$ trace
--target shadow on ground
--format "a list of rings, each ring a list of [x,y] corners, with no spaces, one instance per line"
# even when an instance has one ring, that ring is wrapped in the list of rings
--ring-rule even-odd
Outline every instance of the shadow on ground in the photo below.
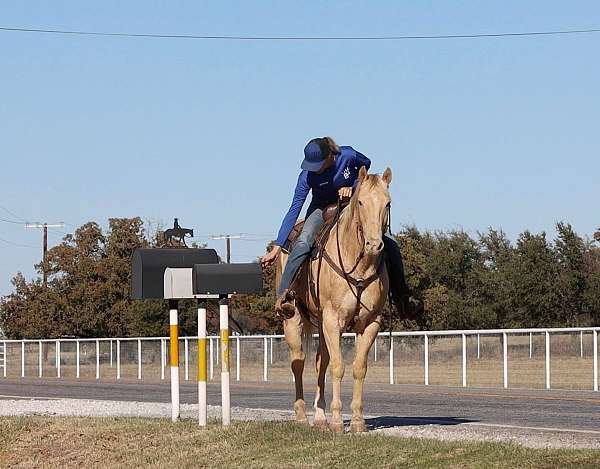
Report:
[[[423,426],[428,425],[456,425],[473,422],[477,422],[477,420],[449,417],[409,417],[387,416],[381,416],[377,417],[364,419],[369,430],[407,426],[414,426],[419,425]]]

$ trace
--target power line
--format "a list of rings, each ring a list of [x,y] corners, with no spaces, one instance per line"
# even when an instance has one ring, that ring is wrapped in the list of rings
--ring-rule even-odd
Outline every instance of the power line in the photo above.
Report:
[[[27,223],[23,221],[12,220],[0,217],[0,221],[7,223],[17,224],[21,225],[25,225]]]
[[[1,205],[0,204],[0,209],[4,210],[6,212],[10,215],[15,218],[24,221],[22,222],[26,222],[27,221],[23,218],[17,215],[16,214],[5,207]]]
[[[39,249],[39,247],[37,246],[28,245],[24,244],[16,243],[12,241],[7,240],[2,238],[0,238],[0,241],[13,246],[20,247],[28,248]]]
[[[177,34],[137,33],[114,32],[71,30],[13,27],[0,27],[0,31],[13,32],[22,32],[67,35],[137,38],[178,39],[209,40],[240,41],[385,41],[437,39],[469,39],[490,38],[565,35],[599,33],[600,29],[579,29],[536,31],[489,33],[460,34],[424,35],[357,36],[257,36],[235,35],[211,35]]]

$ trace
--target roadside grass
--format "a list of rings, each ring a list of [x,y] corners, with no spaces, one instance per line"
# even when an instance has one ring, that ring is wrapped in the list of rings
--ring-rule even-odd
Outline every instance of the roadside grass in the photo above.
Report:
[[[286,422],[236,422],[227,430],[212,422],[207,430],[201,430],[191,419],[174,424],[160,419],[90,418],[59,418],[34,416],[0,418],[0,467],[140,467],[256,467],[341,467],[345,468],[372,467],[406,467],[429,468],[455,467],[542,468],[571,466],[584,467],[600,467],[600,451],[586,450],[534,450],[511,444],[487,443],[444,442],[433,440],[401,438],[379,435],[339,435]]]

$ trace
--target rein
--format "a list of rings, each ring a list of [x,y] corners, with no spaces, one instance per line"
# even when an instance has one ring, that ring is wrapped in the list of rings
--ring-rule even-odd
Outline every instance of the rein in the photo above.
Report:
[[[339,237],[339,223],[341,212],[341,200],[337,201],[337,212],[333,224],[336,228],[336,245],[339,265],[333,260],[324,247],[319,258],[315,299],[320,312],[322,313],[319,298],[320,282],[321,260],[324,258],[329,265],[340,277],[344,278],[350,290],[356,299],[356,305],[351,323],[347,326],[350,330],[357,321],[361,306],[371,314],[371,310],[361,301],[362,294],[367,287],[380,276],[380,269],[383,264],[382,259],[383,255],[379,257],[376,269],[374,273],[366,279],[353,277],[352,275],[365,255],[365,245],[362,224],[359,213],[358,234],[363,240],[361,250],[352,268],[347,272],[342,259]]]

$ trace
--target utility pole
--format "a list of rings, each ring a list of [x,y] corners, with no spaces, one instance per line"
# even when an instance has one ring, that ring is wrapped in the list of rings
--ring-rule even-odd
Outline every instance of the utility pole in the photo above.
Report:
[[[217,236],[212,236],[209,238],[216,240],[220,240],[224,239],[226,240],[227,252],[227,264],[231,263],[231,240],[234,239],[242,239],[242,235],[221,235]]]
[[[48,286],[47,285],[47,261],[48,239],[48,228],[61,228],[65,226],[63,222],[54,224],[42,223],[26,223],[25,228],[43,228],[43,259],[42,263],[43,283],[44,287]]]

